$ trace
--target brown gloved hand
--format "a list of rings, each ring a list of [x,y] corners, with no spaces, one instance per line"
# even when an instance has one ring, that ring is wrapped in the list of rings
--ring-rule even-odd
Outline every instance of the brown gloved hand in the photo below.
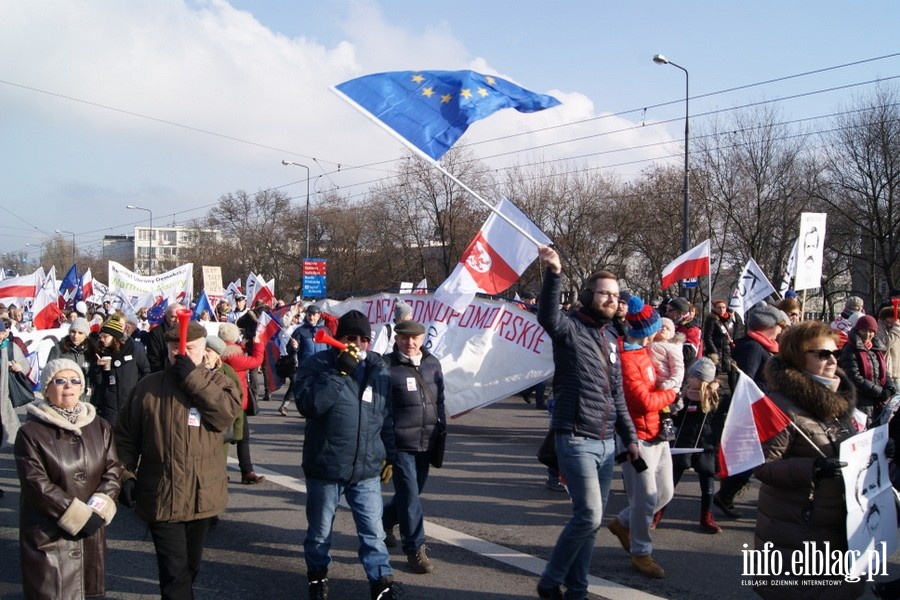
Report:
[[[386,461],[382,461],[382,466],[380,475],[380,479],[382,484],[386,484],[390,482],[393,474],[392,469],[392,465]]]

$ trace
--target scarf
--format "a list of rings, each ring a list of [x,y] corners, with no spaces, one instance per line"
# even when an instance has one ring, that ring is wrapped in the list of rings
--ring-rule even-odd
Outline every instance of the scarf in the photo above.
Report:
[[[813,373],[806,372],[807,375],[813,380],[823,385],[829,389],[833,391],[837,392],[840,382],[840,378],[830,378],[822,376],[811,374]]]
[[[748,331],[747,336],[762,345],[764,349],[773,354],[777,354],[779,351],[779,346],[777,340],[766,337],[755,331]]]
[[[72,409],[67,409],[60,407],[48,402],[48,406],[70,423],[74,425],[83,412],[83,404],[79,401]]]

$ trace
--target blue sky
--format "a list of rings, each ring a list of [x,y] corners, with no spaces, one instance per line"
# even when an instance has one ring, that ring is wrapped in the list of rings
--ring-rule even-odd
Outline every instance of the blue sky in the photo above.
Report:
[[[80,249],[98,251],[102,235],[130,233],[135,224],[146,224],[146,213],[124,209],[126,204],[150,207],[157,225],[180,223],[203,216],[223,193],[278,187],[304,203],[306,187],[304,170],[280,165],[283,158],[310,165],[314,196],[336,184],[346,193],[362,194],[368,182],[389,176],[393,163],[404,152],[398,143],[352,110],[327,89],[333,84],[371,72],[419,69],[471,69],[498,74],[541,93],[553,93],[563,106],[527,116],[507,110],[473,126],[459,143],[486,142],[471,149],[491,167],[592,155],[577,162],[631,178],[654,161],[678,163],[683,133],[684,75],[679,69],[653,64],[651,57],[660,52],[690,71],[692,131],[699,131],[710,118],[705,113],[804,93],[801,99],[772,103],[785,120],[831,114],[873,89],[860,83],[900,76],[900,57],[867,60],[900,52],[894,38],[900,22],[896,5],[890,2],[639,2],[499,0],[345,2],[280,0],[102,2],[83,0],[18,0],[0,4],[0,155],[5,180],[0,197],[0,252],[18,250],[47,239],[55,229],[74,230]],[[785,77],[783,81],[727,92],[720,91]],[[827,71],[806,77],[789,77],[822,68]]]

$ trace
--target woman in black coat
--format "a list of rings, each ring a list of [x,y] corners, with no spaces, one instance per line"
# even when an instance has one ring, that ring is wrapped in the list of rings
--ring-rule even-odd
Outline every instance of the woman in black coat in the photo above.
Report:
[[[150,367],[144,347],[138,342],[124,334],[124,320],[118,315],[113,315],[103,325],[100,330],[98,351],[91,363],[89,375],[94,387],[91,402],[97,409],[100,416],[111,424],[115,424],[119,409],[124,405],[132,389],[142,377],[150,373]]]
[[[839,364],[856,388],[858,408],[867,415],[869,425],[896,391],[888,372],[885,348],[881,341],[876,338],[878,323],[871,315],[864,315],[858,319],[848,336],[848,340],[841,349]]]

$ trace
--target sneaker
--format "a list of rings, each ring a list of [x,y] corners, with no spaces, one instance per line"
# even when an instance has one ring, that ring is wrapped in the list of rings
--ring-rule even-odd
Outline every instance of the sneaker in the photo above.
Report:
[[[247,485],[251,485],[260,483],[264,481],[266,477],[257,475],[255,472],[251,471],[250,472],[243,474],[241,479],[241,483]]]
[[[630,548],[631,542],[630,535],[630,531],[616,516],[607,526],[608,530],[617,537],[621,545],[626,552],[630,554],[631,552]]]
[[[551,588],[547,588],[543,587],[538,582],[537,589],[538,597],[542,599],[557,600],[563,600],[564,597],[561,591],[559,586]]]
[[[393,528],[387,529],[386,527],[385,532],[385,536],[384,543],[388,548],[392,548],[396,547],[398,541],[395,535],[394,536]]]
[[[370,596],[371,600],[393,600],[402,597],[402,590],[400,584],[394,581],[389,577],[383,577],[378,580],[370,584]]]
[[[727,516],[736,519],[741,518],[741,514],[734,506],[733,502],[722,497],[720,492],[716,492],[713,497],[713,504]]]
[[[288,416],[288,412],[286,407],[287,406],[283,405],[279,407],[278,412],[283,416]]]
[[[315,576],[311,574],[307,576],[309,580],[308,587],[309,596],[310,600],[328,600],[328,580],[325,575]]]
[[[434,569],[434,567],[427,555],[427,549],[425,545],[423,545],[414,553],[407,554],[407,562],[414,573],[421,574],[431,573]]]
[[[713,517],[712,511],[701,511],[700,527],[704,532],[716,534],[721,533],[722,529],[718,526]]]
[[[665,577],[665,573],[664,569],[652,559],[651,555],[646,555],[644,556],[631,556],[631,563],[633,568],[643,575],[652,578],[660,579]]]
[[[559,478],[548,478],[545,482],[545,487],[551,491],[562,492],[566,492],[565,486],[560,482]]]

